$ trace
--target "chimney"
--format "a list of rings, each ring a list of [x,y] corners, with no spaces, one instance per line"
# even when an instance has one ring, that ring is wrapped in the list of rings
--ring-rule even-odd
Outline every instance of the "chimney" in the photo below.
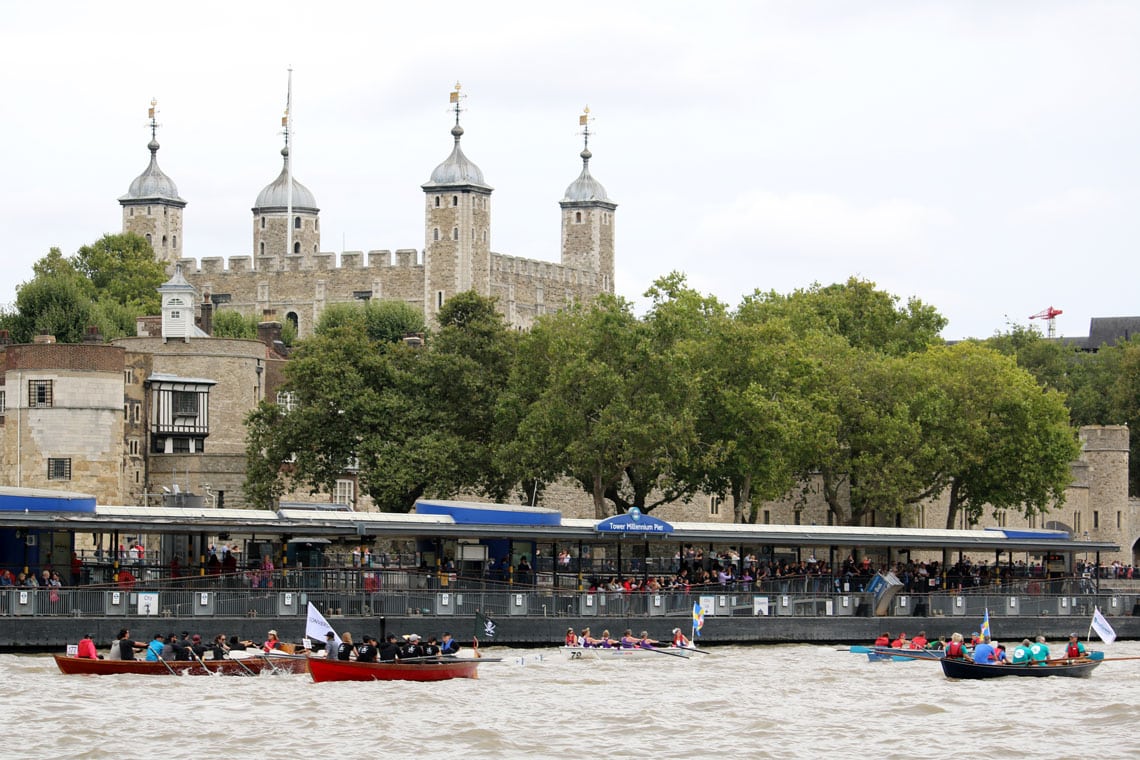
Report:
[[[281,341],[282,337],[282,326],[280,322],[272,321],[263,321],[258,324],[258,339],[268,347],[272,348],[275,342]]]
[[[214,306],[207,293],[200,309],[199,328],[208,335],[212,335],[212,323]]]
[[[100,344],[104,343],[102,334],[97,326],[88,326],[83,337],[83,344]]]

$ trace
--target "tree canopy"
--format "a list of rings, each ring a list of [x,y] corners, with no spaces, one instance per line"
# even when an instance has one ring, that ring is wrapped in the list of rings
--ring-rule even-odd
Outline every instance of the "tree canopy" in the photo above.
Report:
[[[37,334],[53,335],[58,342],[73,343],[82,341],[88,327],[96,327],[106,339],[135,334],[135,320],[140,316],[159,313],[161,301],[157,289],[167,278],[162,264],[154,260],[153,250],[145,238],[132,233],[106,235],[91,245],[83,246],[73,257],[65,258],[57,247],[33,265],[34,278],[18,286],[14,309],[0,315],[0,327],[8,329],[14,342],[30,342]]]

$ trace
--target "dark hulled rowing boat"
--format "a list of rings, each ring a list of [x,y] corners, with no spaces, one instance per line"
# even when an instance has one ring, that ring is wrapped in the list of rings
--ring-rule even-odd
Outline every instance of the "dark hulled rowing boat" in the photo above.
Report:
[[[1050,661],[1046,664],[1031,664],[983,665],[960,659],[942,659],[941,664],[946,678],[971,680],[1007,677],[1046,677],[1055,676],[1085,678],[1100,664],[1102,660],[1058,660]]]

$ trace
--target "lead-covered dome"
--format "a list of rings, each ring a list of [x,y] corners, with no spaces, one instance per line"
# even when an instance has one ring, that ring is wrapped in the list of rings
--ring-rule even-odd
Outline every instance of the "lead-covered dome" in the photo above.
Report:
[[[588,163],[592,155],[588,149],[584,149],[580,154],[583,160],[583,168],[578,178],[567,187],[564,197],[562,202],[598,202],[611,203],[604,187],[589,173]]]
[[[464,132],[463,128],[457,124],[451,130],[455,143],[452,151],[448,158],[433,170],[429,181],[423,188],[449,186],[474,186],[486,189],[491,189],[485,182],[481,169],[466,157],[460,146],[460,139]]]
[[[142,201],[170,201],[184,206],[186,202],[179,197],[177,188],[173,180],[159,168],[156,155],[160,144],[153,138],[147,146],[151,153],[150,163],[145,171],[131,182],[127,193],[119,198],[120,202]]]
[[[289,184],[289,154],[288,147],[284,147],[281,152],[284,159],[283,167],[278,177],[259,192],[253,211],[258,212],[287,210],[289,206],[288,188]],[[310,190],[293,178],[292,183],[292,207],[294,211],[304,211],[314,213],[319,211],[314,196]]]

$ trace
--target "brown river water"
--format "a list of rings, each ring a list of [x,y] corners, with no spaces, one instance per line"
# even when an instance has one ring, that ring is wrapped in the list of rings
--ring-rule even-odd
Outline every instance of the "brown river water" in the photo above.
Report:
[[[63,676],[48,655],[0,655],[1,758],[159,758],[173,760],[258,760],[388,758],[607,758],[847,758],[1092,758],[1140,758],[1140,659],[1104,662],[1088,679],[1051,678],[949,681],[935,662],[871,663],[863,656],[825,645],[718,646],[688,660],[672,657],[630,662],[568,661],[555,649],[485,648],[485,655],[504,658],[480,667],[480,679],[428,683],[386,682],[314,684],[307,674],[243,677]],[[1110,657],[1140,657],[1140,642],[1096,643]]]

